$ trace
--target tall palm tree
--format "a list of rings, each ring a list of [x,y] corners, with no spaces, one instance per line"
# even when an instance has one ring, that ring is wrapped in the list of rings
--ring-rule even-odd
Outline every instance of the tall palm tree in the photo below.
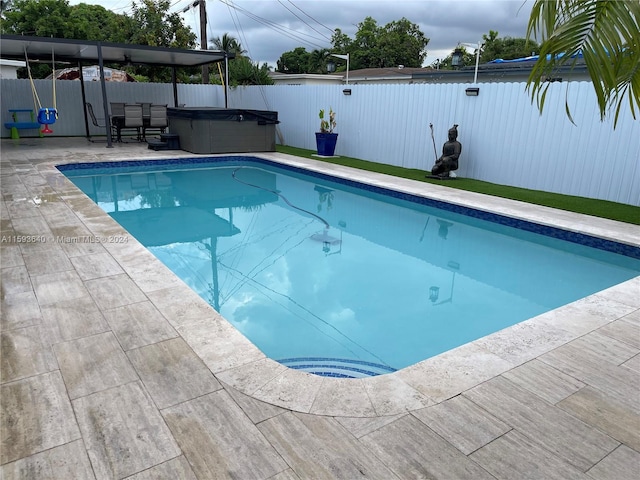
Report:
[[[222,37],[216,37],[211,43],[210,47],[216,50],[220,50],[229,53],[233,53],[239,56],[243,55],[247,52],[242,47],[238,40],[234,37],[227,33],[223,33]]]
[[[314,49],[310,54],[309,58],[308,73],[326,73],[327,63],[330,53],[329,49]]]
[[[239,41],[234,37],[227,33],[223,33],[222,37],[215,37],[209,45],[213,49],[235,54],[236,58],[242,57],[247,52],[242,47]],[[218,63],[220,83],[224,84],[226,75],[226,65]],[[226,95],[227,93],[225,88],[225,105],[226,103]]]
[[[636,0],[535,0],[530,17],[526,37],[539,39],[541,44],[540,54],[527,82],[527,89],[531,91],[532,98],[537,100],[541,112],[549,84],[542,81],[559,66],[576,64],[576,55],[582,55],[593,84],[602,120],[611,109],[615,107],[614,129],[623,103],[628,102],[634,119],[636,118],[635,110],[640,108],[640,2]],[[567,104],[567,115],[572,118]]]

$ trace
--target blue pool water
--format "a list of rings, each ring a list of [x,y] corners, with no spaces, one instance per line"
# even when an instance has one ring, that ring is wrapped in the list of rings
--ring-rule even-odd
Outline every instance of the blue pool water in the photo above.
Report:
[[[290,366],[325,375],[356,376],[384,373],[407,366],[634,277],[640,274],[640,249],[582,235],[377,188],[300,171],[249,157],[221,159],[66,165],[59,167],[72,181],[271,358]]]

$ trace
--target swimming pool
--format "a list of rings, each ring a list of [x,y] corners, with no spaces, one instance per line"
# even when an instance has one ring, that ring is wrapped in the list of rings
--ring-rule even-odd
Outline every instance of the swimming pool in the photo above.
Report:
[[[617,243],[373,187],[369,187],[320,175],[306,177],[298,169],[277,167],[266,160],[233,157],[229,159],[153,162],[60,166],[61,170],[75,183],[269,356],[290,366],[329,375],[359,376],[399,369],[638,275],[638,249]]]

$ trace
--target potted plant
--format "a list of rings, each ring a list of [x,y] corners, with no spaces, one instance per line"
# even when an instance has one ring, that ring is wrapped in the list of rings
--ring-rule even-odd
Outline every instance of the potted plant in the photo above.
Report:
[[[338,134],[333,132],[333,130],[336,126],[335,113],[330,107],[328,119],[325,119],[325,110],[321,109],[319,113],[320,123],[320,132],[316,132],[316,136],[317,152],[319,156],[334,156],[335,149],[337,141]]]

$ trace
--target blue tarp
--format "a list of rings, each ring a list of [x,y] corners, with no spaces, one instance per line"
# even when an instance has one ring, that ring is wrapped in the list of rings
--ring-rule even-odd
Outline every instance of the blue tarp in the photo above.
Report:
[[[507,63],[530,62],[539,60],[539,55],[530,56],[511,60],[496,59],[487,63],[491,64],[496,63]],[[579,52],[571,56],[571,58],[583,58],[582,52]],[[562,58],[565,54],[562,53],[555,56],[556,59]],[[551,54],[546,55],[547,60],[551,60]]]

